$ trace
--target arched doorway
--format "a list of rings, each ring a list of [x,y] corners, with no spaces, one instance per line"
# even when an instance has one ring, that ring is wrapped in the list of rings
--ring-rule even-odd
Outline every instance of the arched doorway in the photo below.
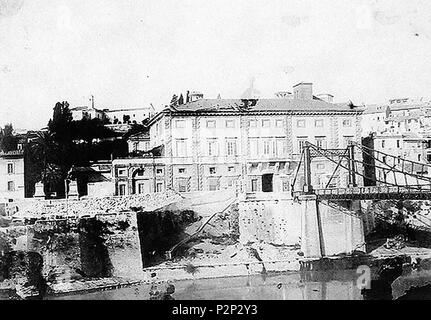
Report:
[[[151,193],[151,180],[145,177],[145,169],[143,168],[139,168],[134,171],[132,175],[132,180],[133,194],[146,194]]]

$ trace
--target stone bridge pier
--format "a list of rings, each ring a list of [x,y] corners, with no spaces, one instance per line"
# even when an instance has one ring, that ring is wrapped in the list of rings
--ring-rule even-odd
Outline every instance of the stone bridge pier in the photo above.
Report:
[[[318,201],[315,195],[302,195],[296,201],[283,195],[275,195],[271,198],[265,195],[257,194],[240,202],[239,207],[239,239],[242,244],[253,242],[264,242],[277,245],[294,246],[300,246],[305,258],[317,258],[342,254],[349,254],[355,251],[365,251],[365,239],[362,217],[358,213],[360,209],[360,202],[333,203]]]
[[[356,251],[365,251],[365,236],[362,218],[359,214],[360,210],[360,201],[351,201],[332,205],[326,202],[318,201],[316,195],[304,195],[299,197],[299,202],[301,214],[301,250],[306,258],[318,258],[340,254],[350,254]]]

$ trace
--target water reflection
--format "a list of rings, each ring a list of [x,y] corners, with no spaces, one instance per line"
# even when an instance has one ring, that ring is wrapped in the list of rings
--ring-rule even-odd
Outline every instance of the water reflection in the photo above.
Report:
[[[292,272],[281,274],[266,274],[251,276],[195,280],[174,282],[173,287],[168,290],[166,284],[157,286],[145,285],[127,288],[123,288],[111,291],[98,292],[62,297],[50,297],[50,299],[86,299],[97,300],[118,299],[147,300],[151,297],[159,299],[163,298],[172,298],[176,300],[196,299],[201,300],[288,300],[332,300],[337,299],[362,300],[361,290],[356,287],[356,275],[355,270],[342,271],[330,272],[331,276],[328,279],[328,272]]]

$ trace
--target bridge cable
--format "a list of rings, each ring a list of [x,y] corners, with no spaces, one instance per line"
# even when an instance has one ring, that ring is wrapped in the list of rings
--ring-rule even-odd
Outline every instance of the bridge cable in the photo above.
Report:
[[[363,174],[359,172],[353,172],[367,179],[372,181],[374,180],[377,182],[394,186],[399,187],[398,185],[389,182],[385,182],[380,180],[376,178],[374,179]],[[328,159],[330,161],[334,163],[338,163],[336,161],[327,156],[322,153],[318,147],[312,144],[309,144],[310,146],[324,157]],[[422,190],[422,188],[416,188],[413,186],[408,186],[408,188],[413,189]],[[349,169],[341,164],[339,166],[349,171]],[[353,159],[355,161],[359,162],[363,164],[363,162]],[[327,151],[329,150],[324,150]]]

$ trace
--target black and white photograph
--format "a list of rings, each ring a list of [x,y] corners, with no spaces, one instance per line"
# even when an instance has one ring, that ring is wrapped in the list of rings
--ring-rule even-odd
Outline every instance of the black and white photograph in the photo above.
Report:
[[[177,0],[0,0],[0,304],[18,300],[132,300],[157,307],[161,318],[266,317],[266,312],[292,300],[431,300],[431,2],[423,0]],[[271,308],[263,302],[276,299]]]

